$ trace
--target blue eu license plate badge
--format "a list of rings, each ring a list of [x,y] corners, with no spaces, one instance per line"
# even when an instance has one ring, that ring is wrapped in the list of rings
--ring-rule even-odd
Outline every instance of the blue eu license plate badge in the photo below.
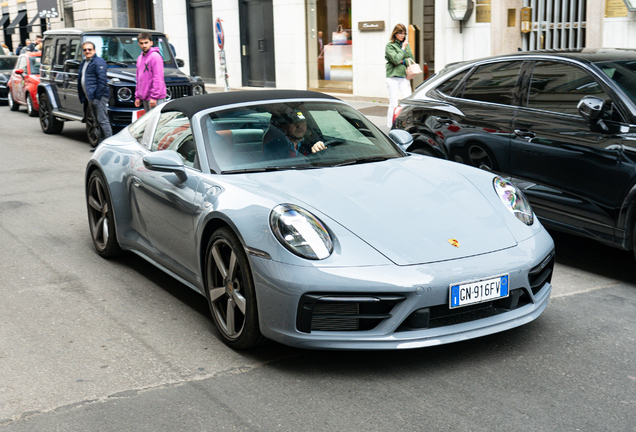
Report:
[[[509,288],[508,284],[509,276],[505,275],[494,277],[477,281],[463,283],[456,285],[451,285],[450,290],[450,308],[455,308],[484,302],[496,299],[508,297],[509,293]]]

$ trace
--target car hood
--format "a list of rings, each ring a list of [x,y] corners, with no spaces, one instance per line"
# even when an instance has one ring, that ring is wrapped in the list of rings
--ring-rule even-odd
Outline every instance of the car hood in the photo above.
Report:
[[[117,78],[123,81],[129,81],[134,83],[136,80],[136,72],[137,68],[133,65],[125,68],[115,68],[109,67],[107,73],[108,79]],[[166,84],[185,83],[189,83],[189,77],[178,69],[174,68],[164,67],[164,79]]]
[[[256,180],[261,191],[270,191],[289,203],[301,205],[321,218],[321,214],[340,224],[398,265],[412,265],[463,258],[513,247],[518,244],[499,213],[506,208],[496,209],[468,179],[451,168],[452,163],[438,164],[429,159],[426,163],[400,158],[382,162],[315,170],[287,171],[265,175],[254,175],[250,180]],[[484,192],[495,194],[494,189]],[[331,221],[322,219],[329,225]]]

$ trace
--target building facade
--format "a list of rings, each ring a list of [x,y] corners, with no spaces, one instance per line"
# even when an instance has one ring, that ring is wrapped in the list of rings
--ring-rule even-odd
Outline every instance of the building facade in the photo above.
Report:
[[[386,99],[384,48],[396,23],[409,25],[409,40],[419,64],[425,65],[431,73],[448,63],[513,52],[517,50],[594,47],[636,48],[636,12],[630,12],[625,0],[470,0],[369,0],[170,0],[7,0],[2,3],[2,39],[11,49],[49,28],[72,27],[128,27],[157,29],[166,32],[179,57],[185,61],[184,71],[203,77],[207,83],[224,87],[226,78],[230,88],[279,88],[306,89],[354,95],[361,98]],[[40,19],[38,13],[43,3],[54,2],[60,10],[57,18]],[[221,50],[215,31],[217,24],[223,33],[223,46]],[[418,76],[413,82],[416,86],[423,78]]]

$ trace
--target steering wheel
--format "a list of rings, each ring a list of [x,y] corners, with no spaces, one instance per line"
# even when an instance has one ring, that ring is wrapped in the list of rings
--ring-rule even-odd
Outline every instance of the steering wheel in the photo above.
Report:
[[[334,139],[332,139],[324,141],[325,146],[329,148],[334,147],[340,145],[346,144],[346,141],[342,139],[336,138]]]

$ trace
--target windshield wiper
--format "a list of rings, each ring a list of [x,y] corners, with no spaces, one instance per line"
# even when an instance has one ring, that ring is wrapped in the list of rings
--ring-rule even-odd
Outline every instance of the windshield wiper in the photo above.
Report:
[[[334,167],[350,165],[361,164],[365,163],[374,162],[384,161],[393,158],[392,156],[374,156],[370,157],[360,158],[349,160],[336,164],[333,165]]]
[[[240,169],[221,171],[221,174],[230,174],[245,173],[266,172],[275,171],[294,170],[315,169],[319,167],[308,164],[304,165],[288,166],[274,166],[260,167]]]
[[[120,66],[127,67],[129,66],[125,63],[117,61],[111,60],[107,60],[106,63],[109,64],[114,64]]]

